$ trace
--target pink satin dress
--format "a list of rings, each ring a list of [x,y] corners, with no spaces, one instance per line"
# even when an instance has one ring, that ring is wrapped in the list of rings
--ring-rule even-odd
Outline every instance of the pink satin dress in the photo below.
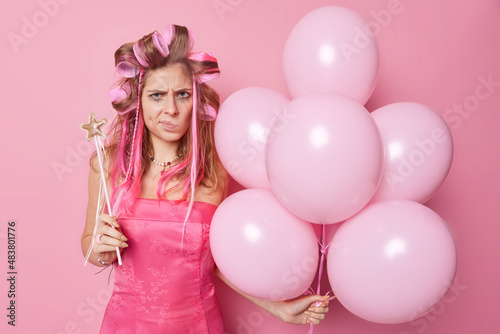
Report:
[[[185,227],[183,249],[181,253],[181,241],[183,225],[189,202],[176,203],[168,201],[159,201],[155,199],[137,199],[130,215],[122,215],[119,219],[119,223],[128,240],[129,247],[122,252],[122,265],[114,264],[114,289],[105,313],[100,333],[104,334],[161,333],[226,333],[220,307],[216,297],[211,277],[214,264],[210,249],[209,240],[210,223],[217,206],[208,203],[195,202],[189,219]]]

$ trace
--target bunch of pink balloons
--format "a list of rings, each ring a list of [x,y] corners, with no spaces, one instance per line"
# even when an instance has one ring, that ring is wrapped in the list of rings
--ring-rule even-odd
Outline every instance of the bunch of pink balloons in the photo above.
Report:
[[[318,265],[318,251],[313,224],[329,225],[341,223],[331,240],[327,260],[328,277],[333,290],[341,304],[357,316],[373,322],[392,323],[410,321],[426,313],[441,300],[453,281],[456,269],[456,251],[453,238],[445,222],[435,213],[423,205],[438,189],[448,174],[453,154],[452,134],[443,119],[430,108],[417,103],[405,102],[390,104],[370,113],[364,106],[374,89],[378,72],[378,50],[375,38],[361,17],[354,10],[328,5],[309,13],[296,25],[286,42],[283,59],[285,76],[291,98],[267,88],[251,87],[237,91],[222,104],[215,126],[215,140],[219,157],[230,175],[247,189],[232,195],[223,202],[214,216],[210,238],[214,258],[222,273],[239,289],[256,297],[274,300],[292,298],[303,294],[313,281]]]

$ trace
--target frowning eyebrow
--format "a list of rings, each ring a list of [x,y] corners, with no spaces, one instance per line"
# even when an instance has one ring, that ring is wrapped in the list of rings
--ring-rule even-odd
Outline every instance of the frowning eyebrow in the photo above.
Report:
[[[149,93],[166,93],[166,91],[165,90],[157,89],[147,89],[146,92]]]
[[[188,92],[192,92],[192,87],[187,87],[189,88],[180,88],[173,91],[176,92],[181,92],[179,91]]]
[[[169,92],[167,90],[159,89],[146,89],[146,91],[148,94],[151,93],[165,93]],[[187,87],[189,88],[183,88],[175,89],[174,91],[175,93],[180,92],[192,92],[192,87]]]

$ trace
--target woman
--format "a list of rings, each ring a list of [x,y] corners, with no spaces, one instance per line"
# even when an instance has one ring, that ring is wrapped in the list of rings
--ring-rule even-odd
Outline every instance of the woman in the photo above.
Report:
[[[216,208],[225,197],[227,176],[216,154],[213,137],[214,122],[219,105],[219,96],[205,82],[219,76],[217,60],[209,54],[191,52],[194,41],[193,35],[184,26],[168,26],[163,36],[156,31],[133,43],[124,44],[115,53],[116,71],[123,77],[109,94],[118,113],[111,130],[110,141],[106,147],[108,188],[113,189],[111,199],[113,211],[119,218],[102,213],[97,220],[100,175],[99,166],[93,155],[89,179],[89,199],[85,229],[82,236],[82,250],[90,262],[98,266],[108,266],[117,260],[117,249],[122,252],[123,264],[115,267],[115,286],[104,317],[100,333],[225,333],[221,312],[211,279],[212,271],[236,291],[262,308],[284,321],[295,324],[318,323],[328,310],[328,298],[321,296],[308,296],[289,301],[265,301],[249,296],[232,286],[214,265],[208,242],[210,222]]]

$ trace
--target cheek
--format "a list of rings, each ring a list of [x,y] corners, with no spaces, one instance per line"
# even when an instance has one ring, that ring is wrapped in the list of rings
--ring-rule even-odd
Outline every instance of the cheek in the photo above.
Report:
[[[159,106],[154,104],[148,103],[144,103],[142,104],[142,108],[143,114],[145,119],[152,119],[156,117],[157,114],[158,116],[159,110],[158,112]]]
[[[150,130],[153,128],[155,123],[156,117],[154,116],[155,114],[151,109],[146,106],[143,105],[142,108],[142,112],[144,123],[145,126]]]
[[[184,122],[188,127],[191,119],[192,105],[191,103],[185,103],[187,104],[182,104],[179,108],[180,114],[183,120],[183,124]]]

